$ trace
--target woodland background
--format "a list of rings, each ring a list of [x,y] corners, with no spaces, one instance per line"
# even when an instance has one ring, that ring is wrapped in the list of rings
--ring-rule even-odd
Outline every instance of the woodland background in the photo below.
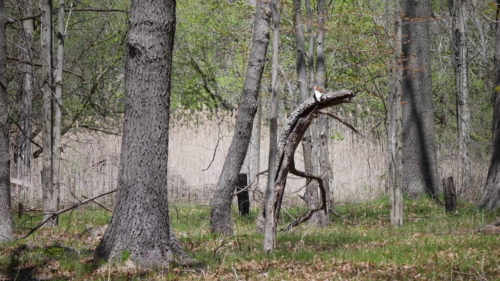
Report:
[[[252,3],[243,1],[180,1],[177,6],[177,23],[172,81],[170,137],[169,148],[169,189],[171,200],[184,200],[208,204],[229,146],[241,91],[251,35]],[[129,1],[69,1],[66,5],[64,80],[62,103],[63,150],[61,174],[61,204],[92,196],[115,188],[120,146],[120,138],[123,110],[123,72],[124,42]],[[338,202],[358,202],[379,197],[385,193],[385,112],[389,78],[388,63],[392,58],[393,32],[394,7],[382,1],[361,1],[332,1],[328,3],[325,44],[326,70],[326,86],[330,89],[348,88],[356,93],[355,103],[338,107],[337,112],[362,132],[362,136],[356,135],[334,121],[330,121],[330,159],[333,176],[331,183],[334,200]],[[20,128],[26,128],[34,143],[40,143],[41,119],[41,92],[36,86],[40,68],[39,10],[32,0],[20,1],[6,1],[6,13],[12,20],[33,16],[31,42],[21,22],[11,21],[7,28],[8,84],[11,126],[12,177],[23,181],[13,189],[13,201],[31,205],[41,201],[41,165],[39,147],[24,138]],[[471,125],[470,157],[472,165],[472,185],[462,196],[473,202],[481,197],[491,153],[491,128],[492,108],[490,100],[493,68],[494,22],[490,19],[495,13],[495,5],[487,1],[468,1],[466,5]],[[456,100],[451,52],[451,20],[447,1],[431,1],[433,15],[430,21],[433,91],[440,177],[457,176],[458,160]],[[279,126],[299,102],[296,82],[292,3],[284,1],[280,5],[281,20],[280,49]],[[267,167],[267,118],[269,105],[270,71],[265,71],[260,95],[262,104],[261,167]],[[22,80],[28,70],[34,79],[31,104],[26,103]],[[289,200],[298,200],[297,192],[305,183],[291,178],[287,191]]]

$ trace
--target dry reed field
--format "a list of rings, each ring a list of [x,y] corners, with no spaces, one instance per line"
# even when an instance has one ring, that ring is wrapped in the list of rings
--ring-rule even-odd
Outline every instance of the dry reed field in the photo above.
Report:
[[[217,182],[230,145],[236,116],[229,113],[212,114],[207,110],[195,112],[176,111],[170,120],[169,155],[168,163],[169,177],[165,182],[168,187],[170,202],[209,205]],[[358,203],[377,198],[385,193],[385,143],[382,138],[375,138],[369,130],[361,135],[356,134],[338,122],[330,120],[329,147],[332,175],[330,184],[333,197],[337,204],[348,203]],[[61,169],[61,203],[64,207],[78,200],[92,197],[117,187],[121,136],[109,135],[93,132],[82,131],[64,136],[63,159]],[[42,195],[40,172],[41,168],[41,158],[33,160],[31,174],[27,177],[20,177],[15,169],[12,169],[12,178],[22,180],[23,185],[15,184],[12,190],[14,206],[18,201],[33,207],[40,202]],[[284,206],[302,204],[297,194],[304,194],[304,180],[290,174],[287,184]],[[440,177],[456,176],[458,168],[456,150],[448,153],[439,153]],[[266,170],[268,161],[269,129],[263,119],[260,159],[260,170]],[[488,165],[487,161],[473,161],[474,182],[481,191],[485,180]],[[300,145],[296,153],[297,168],[303,170],[302,150]],[[113,195],[98,199],[102,202],[111,207]],[[261,175],[258,189],[263,190],[267,180],[266,175]],[[359,128],[363,127],[362,122],[352,124]],[[241,172],[247,172],[248,167],[244,165]]]

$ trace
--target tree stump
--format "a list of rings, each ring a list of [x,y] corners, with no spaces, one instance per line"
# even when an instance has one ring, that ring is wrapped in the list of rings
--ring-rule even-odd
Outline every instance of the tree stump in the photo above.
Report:
[[[451,212],[456,210],[456,194],[454,185],[453,181],[453,177],[447,177],[449,178],[444,178],[442,179],[442,183],[444,191],[445,205],[446,212]]]
[[[249,193],[248,189],[244,190],[243,192],[239,193],[239,191],[243,190],[247,185],[247,174],[239,174],[238,176],[237,187],[236,187],[238,194],[237,193],[238,205],[239,213],[241,217],[248,216],[250,213],[250,208]]]

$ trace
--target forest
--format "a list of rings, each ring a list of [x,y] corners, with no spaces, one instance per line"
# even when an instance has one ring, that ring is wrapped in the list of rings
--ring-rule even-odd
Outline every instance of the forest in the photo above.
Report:
[[[0,0],[0,280],[435,280],[499,280],[500,271],[500,0],[355,0],[209,0],[205,1],[139,0]]]

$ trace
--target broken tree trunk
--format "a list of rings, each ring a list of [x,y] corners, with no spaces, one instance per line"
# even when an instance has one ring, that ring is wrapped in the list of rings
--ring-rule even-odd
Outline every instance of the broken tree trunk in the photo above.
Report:
[[[281,206],[286,184],[288,173],[318,181],[322,201],[319,208],[309,210],[286,228],[287,229],[306,221],[317,211],[321,210],[326,212],[326,194],[322,178],[320,176],[306,173],[295,169],[294,158],[294,153],[304,134],[314,118],[319,114],[324,114],[334,118],[345,124],[343,120],[334,115],[322,110],[339,104],[352,102],[353,94],[350,90],[344,90],[329,92],[323,95],[318,101],[312,98],[308,99],[297,108],[290,116],[282,130],[278,145],[278,152],[276,162],[276,175],[274,187],[274,199],[270,213],[274,218],[273,222],[275,227],[279,217],[279,211]]]

